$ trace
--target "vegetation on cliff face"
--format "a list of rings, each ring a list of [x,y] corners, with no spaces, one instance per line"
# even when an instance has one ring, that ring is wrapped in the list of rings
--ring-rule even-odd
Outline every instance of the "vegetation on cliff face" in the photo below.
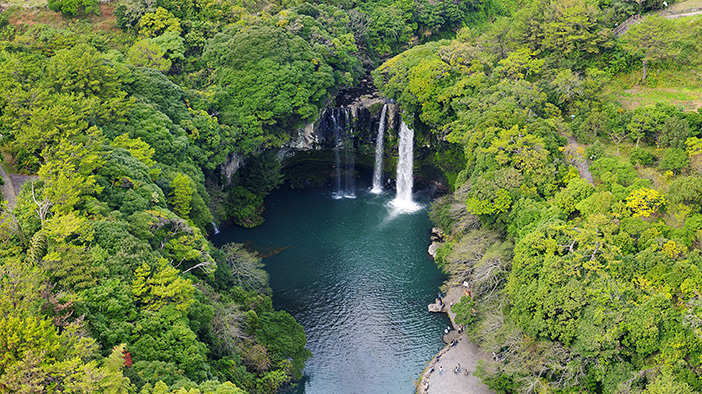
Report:
[[[700,161],[701,113],[685,112],[668,103],[626,109],[608,99],[608,91],[630,80],[642,81],[642,66],[648,66],[647,84],[654,87],[672,70],[693,79],[681,86],[700,84],[693,71],[699,64],[699,18],[672,20],[649,16],[620,41],[611,37],[611,29],[627,2],[522,1],[514,12],[481,29],[463,29],[456,38],[419,45],[391,59],[374,71],[375,82],[385,95],[398,99],[417,127],[430,129],[433,138],[463,148],[466,163],[455,181],[454,192],[433,203],[431,217],[449,235],[438,251],[437,263],[456,282],[469,282],[471,296],[455,306],[475,341],[496,354],[497,361],[480,372],[491,388],[501,393],[553,392],[558,393],[701,393],[702,320],[702,206],[698,197],[701,182]],[[595,184],[580,177],[575,165],[585,158]],[[639,38],[653,29],[658,33],[649,41]],[[656,7],[655,2],[642,2],[644,7]]]
[[[483,22],[504,11],[497,3],[414,2],[386,0],[362,2],[275,2],[176,0],[55,0],[17,3],[0,14],[0,129],[8,170],[35,176],[23,186],[13,209],[4,205],[0,222],[0,392],[229,393],[272,393],[299,377],[309,354],[303,329],[288,313],[273,310],[267,280],[259,259],[236,244],[216,250],[204,236],[211,223],[228,221],[247,227],[262,223],[263,197],[282,182],[281,164],[275,152],[302,123],[314,120],[336,88],[353,85],[382,58],[434,37],[454,35],[457,28],[471,21]],[[222,169],[242,160],[247,166],[234,174]]]
[[[632,29],[632,38],[654,28],[662,34],[638,46],[636,39],[613,40],[608,29],[639,10],[659,9],[662,1],[521,1],[510,5],[497,0],[461,1],[274,2],[178,0],[49,0],[46,8],[11,8],[0,15],[0,131],[14,170],[37,176],[23,186],[14,209],[3,208],[0,231],[0,392],[274,393],[299,376],[309,354],[303,330],[288,313],[273,310],[260,260],[234,244],[217,251],[204,236],[213,220],[253,226],[262,221],[263,197],[281,182],[281,164],[268,148],[279,148],[300,124],[315,118],[334,89],[352,85],[381,59],[400,53],[375,71],[375,79],[386,96],[398,99],[412,119],[423,145],[433,148],[433,162],[448,174],[456,192],[436,203],[432,214],[451,237],[437,259],[447,272],[472,284],[474,299],[460,304],[476,338],[501,356],[499,368],[485,371],[486,380],[498,391],[700,392],[700,258],[702,116],[664,104],[626,110],[603,98],[611,81],[626,84],[643,64],[648,66],[647,84],[663,83],[673,71],[690,76],[687,87],[700,82],[690,70],[699,65],[699,28],[697,20],[676,22],[652,19]],[[580,154],[590,158],[596,185],[580,180],[572,164]],[[220,168],[233,158],[244,158],[247,166],[228,180]],[[589,147],[563,149],[570,133]],[[685,23],[685,29],[669,29],[670,23]]]

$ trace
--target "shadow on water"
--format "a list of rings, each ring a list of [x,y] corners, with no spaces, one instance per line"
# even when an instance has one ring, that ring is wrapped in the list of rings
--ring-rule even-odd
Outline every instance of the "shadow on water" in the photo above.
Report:
[[[288,311],[304,327],[313,356],[307,362],[303,378],[289,393],[301,394],[334,393],[412,393],[417,379],[428,362],[441,347],[441,334],[448,321],[444,315],[429,314],[426,305],[432,302],[444,277],[427,253],[431,223],[427,216],[428,199],[420,199],[421,209],[413,213],[394,213],[387,205],[395,197],[393,193],[372,194],[359,182],[355,199],[333,199],[331,190],[320,189],[300,191],[283,188],[272,193],[267,199],[266,223],[254,229],[235,228],[221,231],[213,240],[217,246],[230,242],[245,242],[265,257],[263,261],[270,276],[274,307]]]

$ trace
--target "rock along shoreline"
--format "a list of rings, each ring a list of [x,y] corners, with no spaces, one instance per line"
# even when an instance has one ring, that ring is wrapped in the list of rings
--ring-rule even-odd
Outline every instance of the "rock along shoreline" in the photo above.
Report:
[[[473,374],[481,359],[486,363],[491,363],[493,358],[469,340],[464,331],[459,332],[459,326],[455,321],[456,315],[450,310],[450,306],[459,302],[462,296],[467,293],[467,287],[454,283],[443,298],[443,305],[438,298],[435,303],[428,305],[428,312],[447,313],[450,319],[452,328],[449,332],[444,334],[443,339],[447,345],[443,348],[430,360],[422,374],[416,389],[416,394],[452,394],[459,393],[482,394],[496,394],[477,377]],[[432,244],[428,252],[434,257],[437,246],[437,242],[442,236],[439,229],[434,228],[432,232]],[[460,365],[460,370],[455,372],[455,368]]]

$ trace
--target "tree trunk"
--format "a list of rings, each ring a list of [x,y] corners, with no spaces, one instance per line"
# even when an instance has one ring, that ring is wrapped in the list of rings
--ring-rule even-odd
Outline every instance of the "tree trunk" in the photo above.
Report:
[[[642,82],[644,82],[646,81],[647,73],[647,60],[644,59],[642,62],[643,62],[643,71]]]

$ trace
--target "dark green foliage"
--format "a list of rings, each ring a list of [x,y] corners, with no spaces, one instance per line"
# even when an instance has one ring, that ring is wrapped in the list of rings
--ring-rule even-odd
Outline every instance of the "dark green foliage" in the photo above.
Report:
[[[302,376],[302,370],[304,366],[304,362],[311,356],[311,352],[305,348],[306,340],[303,329],[287,312],[280,311],[261,314],[255,326],[255,335],[261,342],[267,346],[276,361],[288,360],[292,361],[293,376],[298,379]]]
[[[451,307],[451,311],[456,314],[456,322],[465,326],[465,327],[470,329],[473,324],[478,321],[477,312],[475,308],[475,304],[472,298],[467,296],[463,296],[465,297],[461,297],[460,302],[456,303]]]
[[[595,161],[602,158],[606,157],[605,149],[603,144],[599,141],[595,141],[592,145],[588,146],[586,150],[586,158],[591,161]]]
[[[702,292],[702,259],[699,255],[702,200],[695,140],[702,126],[700,115],[661,104],[628,111],[601,94],[611,75],[633,71],[638,59],[672,67],[698,64],[697,29],[670,29],[674,22],[655,18],[632,28],[625,40],[611,40],[611,28],[639,10],[637,2],[613,1],[393,1],[269,2],[124,0],[114,10],[120,32],[91,24],[86,18],[63,25],[21,25],[23,10],[0,16],[0,123],[4,143],[19,169],[42,178],[24,186],[13,212],[2,217],[0,273],[1,338],[25,338],[26,349],[69,365],[47,378],[46,361],[29,370],[13,360],[1,366],[0,391],[114,392],[170,392],[177,389],[224,390],[209,379],[231,380],[250,392],[275,392],[299,375],[309,355],[303,330],[287,313],[274,311],[261,261],[237,245],[215,251],[202,234],[214,217],[249,227],[263,222],[264,196],[280,184],[283,171],[299,186],[324,183],[330,168],[320,160],[282,170],[276,151],[302,123],[314,121],[334,90],[354,84],[382,58],[389,60],[372,74],[383,96],[400,101],[403,119],[414,127],[425,165],[443,170],[455,192],[435,202],[430,215],[448,236],[435,259],[452,280],[468,281],[472,296],[453,306],[478,341],[500,356],[493,376],[483,371],[484,381],[501,393],[523,392],[529,387],[546,392],[689,392],[700,389],[699,296]],[[595,183],[582,180],[573,166],[579,149],[564,150],[571,132],[585,145]],[[50,0],[49,7],[71,16],[97,11],[95,0]],[[243,157],[246,165],[233,176],[222,171],[222,164]],[[130,351],[134,366],[123,370],[120,349]],[[641,2],[643,11],[661,8],[661,0]],[[85,383],[81,388],[50,386],[56,384]],[[14,357],[25,351],[8,343]],[[9,375],[18,386],[2,386]]]
[[[263,198],[253,193],[241,186],[237,186],[231,190],[228,197],[230,206],[227,212],[231,212],[233,220],[239,225],[246,227],[253,227],[262,223],[264,219],[263,220],[262,214],[264,209],[263,202]]]
[[[248,157],[246,161],[246,165],[241,174],[243,187],[257,195],[266,195],[271,191],[276,188],[282,183],[281,164],[272,150],[267,153]]]
[[[684,204],[698,212],[702,207],[702,178],[695,176],[684,176],[676,179],[670,184],[667,197],[671,205]]]
[[[178,124],[182,121],[190,118],[188,111],[184,102],[184,92],[182,88],[172,82],[160,72],[154,69],[142,68],[134,68],[132,74],[133,80],[126,86],[126,90],[136,98],[141,101],[152,105],[154,109],[161,112],[167,116],[173,123]]]
[[[671,171],[674,173],[676,173],[689,164],[689,160],[684,150],[676,148],[669,148],[664,151],[663,156],[660,162],[659,166],[661,170],[667,171]]]
[[[692,136],[688,123],[686,119],[673,116],[668,118],[663,122],[661,135],[660,136],[660,145],[663,147],[670,147],[678,149],[685,149],[685,141]]]
[[[239,128],[244,137],[239,151],[243,153],[251,153],[262,147],[278,144],[288,138],[281,129],[286,124],[280,124],[281,120],[293,120],[288,126],[293,125],[296,119],[310,120],[316,115],[321,102],[334,82],[332,68],[319,58],[312,47],[300,37],[292,35],[277,27],[267,26],[254,26],[246,30],[217,35],[209,44],[204,54],[210,65],[217,68],[217,83],[224,88],[216,93],[215,105],[219,109],[221,122]]]
[[[447,234],[434,259],[454,284],[466,282],[471,294],[469,320],[473,322],[472,338],[494,352],[499,359],[495,371],[481,374],[493,390],[506,393],[544,390],[550,392],[687,392],[699,378],[679,371],[691,371],[699,350],[699,335],[689,322],[699,320],[699,311],[684,302],[695,298],[702,279],[693,260],[698,248],[700,216],[696,176],[675,178],[676,174],[698,171],[696,140],[688,140],[700,129],[698,117],[663,103],[628,111],[601,95],[608,78],[600,68],[606,66],[611,74],[631,69],[632,58],[609,39],[609,29],[635,12],[635,7],[621,1],[592,4],[581,1],[547,2],[536,1],[517,4],[511,16],[480,30],[462,31],[458,39],[420,45],[390,59],[373,73],[377,85],[384,94],[398,100],[406,111],[404,119],[417,129],[430,128],[433,139],[459,146],[467,161],[456,177],[456,191],[435,202],[429,215]],[[649,52],[638,54],[649,61],[661,61],[677,51],[673,35],[663,35],[646,44]],[[577,176],[585,173],[579,155],[586,157],[595,184]],[[571,130],[585,147],[565,146]],[[514,237],[514,249],[504,237]],[[668,365],[679,365],[672,374]],[[660,156],[654,149],[666,148]]]
[[[98,0],[48,0],[48,7],[55,12],[60,12],[65,15],[71,17],[75,16],[81,13],[99,13]]]
[[[631,164],[636,165],[640,165],[651,166],[657,159],[655,155],[649,151],[643,148],[634,148],[631,152],[630,160]]]

